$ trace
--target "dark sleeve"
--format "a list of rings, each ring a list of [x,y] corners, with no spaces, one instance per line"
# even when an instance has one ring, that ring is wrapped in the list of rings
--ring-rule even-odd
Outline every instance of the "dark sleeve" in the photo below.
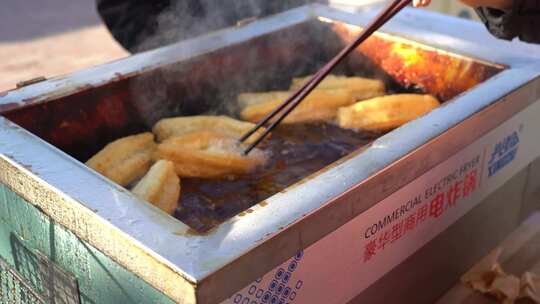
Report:
[[[232,25],[241,20],[252,17],[261,17],[273,14],[308,3],[317,2],[313,0],[196,0],[97,0],[97,9],[107,27],[115,39],[130,52],[138,52],[162,46]]]
[[[205,14],[204,9],[199,0],[96,0],[98,13],[113,36],[123,47],[133,53],[143,51],[172,43],[197,32],[192,29]]]
[[[495,36],[502,39],[511,40],[517,37],[522,41],[533,43],[540,43],[540,0],[515,0],[512,9],[508,11],[503,11],[495,9],[483,7],[477,9],[477,13],[490,32]]]
[[[141,37],[154,35],[158,27],[158,18],[161,13],[170,6],[170,0],[154,0],[150,1],[142,0],[97,0],[97,10],[103,21],[115,39],[126,49],[133,52],[138,44]]]

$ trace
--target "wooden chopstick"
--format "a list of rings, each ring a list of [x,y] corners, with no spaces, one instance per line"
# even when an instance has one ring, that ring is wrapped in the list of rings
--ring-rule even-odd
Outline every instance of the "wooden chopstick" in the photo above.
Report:
[[[411,0],[394,0],[387,6],[381,12],[362,32],[355,40],[348,45],[337,55],[321,69],[300,88],[295,91],[290,97],[262,119],[256,126],[240,138],[239,142],[243,142],[248,138],[264,126],[281,111],[282,113],[279,117],[268,126],[265,130],[254,142],[249,145],[243,153],[246,155],[254,148],[282,121],[286,118],[288,114],[294,110],[316,87],[331,71],[340,62],[363,42],[396,14],[413,1]]]

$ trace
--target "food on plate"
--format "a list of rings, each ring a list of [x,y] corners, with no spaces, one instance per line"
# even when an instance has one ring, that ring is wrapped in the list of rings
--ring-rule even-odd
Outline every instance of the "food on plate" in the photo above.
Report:
[[[492,284],[488,293],[495,297],[503,303],[514,303],[518,298],[520,294],[520,279],[514,275],[510,275],[504,274],[499,276],[495,278]]]
[[[166,140],[157,147],[155,158],[168,160],[174,163],[176,172],[181,177],[214,178],[242,175],[252,172],[259,166],[263,165],[267,159],[265,153],[258,149],[254,149],[249,155],[245,156],[242,154],[244,147],[238,144],[237,139],[231,137],[215,131],[200,131],[191,133],[181,136],[173,137]]]
[[[540,299],[539,295],[540,289],[540,278],[532,273],[526,272],[519,278],[514,275],[505,273],[498,260],[502,252],[502,248],[497,248],[482,260],[461,278],[462,283],[474,290],[482,293],[490,295],[497,299],[501,303],[514,303],[519,299],[529,299],[536,303],[540,303]]]
[[[382,96],[386,93],[384,82],[380,80],[358,77],[349,77],[343,76],[329,75],[315,88],[318,90],[323,90],[346,89],[350,90],[353,97],[356,101]],[[309,77],[294,78],[290,89],[293,91],[298,89],[313,76],[307,76]]]
[[[171,161],[160,160],[153,165],[148,172],[137,184],[132,190],[135,195],[153,204],[168,214],[172,214],[177,206],[181,191],[181,187],[180,180],[175,171],[174,165]]]
[[[520,298],[527,298],[531,300],[535,303],[540,303],[540,276],[530,272],[526,272],[521,276],[520,293]]]
[[[430,95],[410,94],[396,94],[371,99],[358,102],[348,107],[343,107],[338,110],[337,120],[340,127],[350,129],[359,129],[371,131],[387,131],[398,127],[427,113],[439,106],[439,101],[434,97]]]
[[[225,116],[193,116],[169,118],[163,119],[156,123],[153,129],[153,131],[159,141],[164,141],[170,138],[184,135],[195,132],[204,131],[211,131],[216,132],[238,139],[254,127],[255,125],[249,122],[241,121]],[[261,129],[245,141],[250,142],[253,140],[265,130]]]
[[[148,170],[152,163],[152,155],[156,146],[153,133],[143,133],[141,134],[125,137],[112,142],[107,145],[99,152],[86,162],[86,165],[120,185],[126,186],[144,175]]]
[[[337,89],[333,90],[315,90],[310,93],[283,121],[282,123],[287,124],[323,121],[329,121],[335,118],[338,108],[350,105],[355,102],[350,90],[346,89]],[[252,122],[258,122],[271,112],[277,107],[285,101],[289,94],[283,99],[280,93],[272,92],[265,93],[251,93],[253,98],[259,102],[244,102],[250,104],[241,110],[240,117],[245,120]]]
[[[497,277],[505,274],[500,265],[498,261],[500,256],[502,252],[502,248],[497,248],[488,255],[461,277],[461,282],[467,286],[475,290],[485,293],[489,291],[494,281]]]

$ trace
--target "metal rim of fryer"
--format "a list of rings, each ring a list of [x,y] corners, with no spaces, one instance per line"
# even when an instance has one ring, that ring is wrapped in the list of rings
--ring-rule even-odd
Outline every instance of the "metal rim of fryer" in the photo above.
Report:
[[[527,45],[498,41],[486,34],[480,24],[407,8],[384,28],[384,32],[434,47],[506,66],[504,71],[429,114],[377,140],[370,147],[306,181],[268,199],[266,206],[256,205],[253,213],[229,220],[207,235],[191,235],[184,224],[139,201],[124,189],[105,180],[75,160],[0,116],[0,181],[62,225],[179,303],[217,303],[290,257],[339,227],[445,159],[534,101],[540,90],[540,65]],[[112,81],[120,74],[127,75],[141,72],[140,66],[150,69],[209,52],[224,46],[243,41],[315,18],[363,26],[370,20],[372,12],[361,14],[350,13],[320,5],[309,5],[254,22],[237,29],[228,29],[69,75],[52,79],[0,95],[0,110],[5,112],[22,104],[38,103]],[[457,135],[460,140],[452,142],[444,141]],[[527,88],[513,92],[525,84]]]

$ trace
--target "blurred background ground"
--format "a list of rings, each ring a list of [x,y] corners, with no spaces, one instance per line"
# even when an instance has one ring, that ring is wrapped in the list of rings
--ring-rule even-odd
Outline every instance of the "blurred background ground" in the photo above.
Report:
[[[101,22],[95,10],[94,0],[1,0],[2,4],[0,11],[0,91],[14,88],[17,82],[41,76],[47,77],[65,74],[70,72],[123,57],[127,54],[113,39]]]

